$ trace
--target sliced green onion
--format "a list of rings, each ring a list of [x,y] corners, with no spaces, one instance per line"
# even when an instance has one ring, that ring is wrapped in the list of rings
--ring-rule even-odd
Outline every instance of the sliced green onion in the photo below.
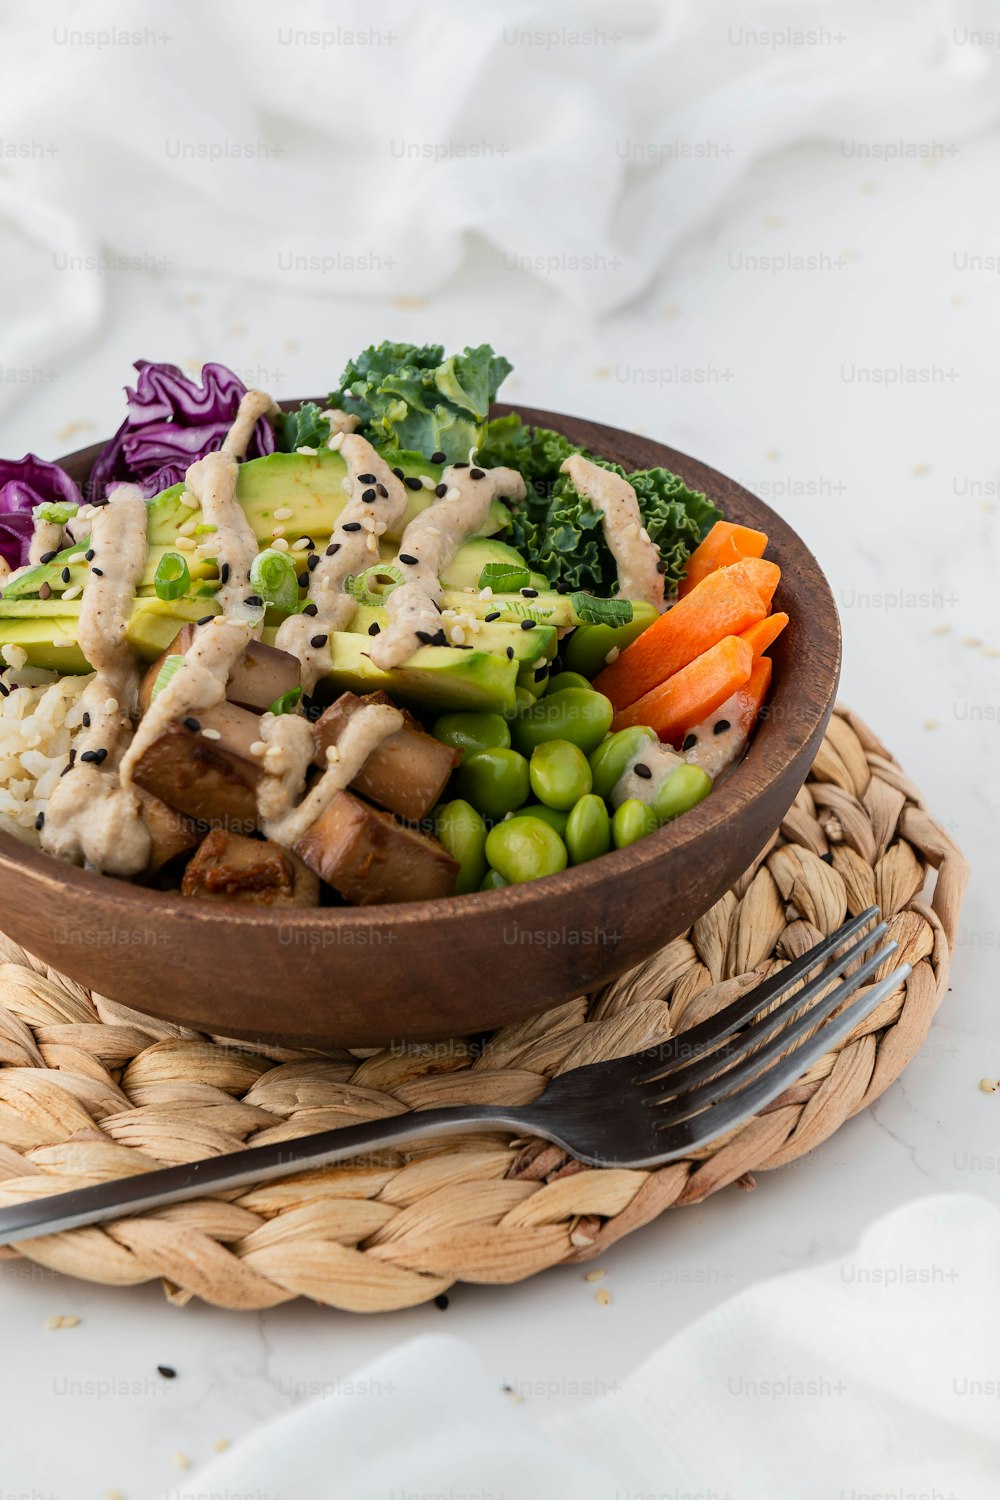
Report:
[[[609,599],[599,598],[584,592],[576,592],[571,595],[571,606],[582,622],[618,626],[630,623],[633,617],[633,606],[630,600],[617,598]]]
[[[280,609],[288,613],[294,612],[298,605],[298,586],[294,563],[287,553],[269,547],[256,555],[251,566],[249,576],[251,591],[262,598],[266,607]]]
[[[281,715],[293,712],[302,695],[302,687],[298,686],[285,692],[270,705],[267,711],[275,715]]]
[[[490,587],[496,592],[515,592],[530,585],[530,572],[527,566],[517,567],[511,564],[494,562],[485,564],[481,572],[478,585],[480,589]]]
[[[183,654],[175,654],[167,657],[161,666],[153,685],[151,693],[151,702],[165,688],[170,680],[181,665],[184,659]]]
[[[345,581],[345,589],[351,593],[359,604],[373,606],[381,605],[390,592],[405,581],[405,576],[401,568],[392,564],[377,564],[356,575],[349,576]],[[379,586],[379,580],[386,580],[387,586]]]
[[[154,575],[154,586],[157,597],[165,601],[178,599],[188,591],[191,582],[189,568],[186,560],[180,553],[168,552],[161,557]]]
[[[45,502],[33,507],[33,517],[43,521],[61,525],[65,525],[78,511],[78,504],[74,502]]]

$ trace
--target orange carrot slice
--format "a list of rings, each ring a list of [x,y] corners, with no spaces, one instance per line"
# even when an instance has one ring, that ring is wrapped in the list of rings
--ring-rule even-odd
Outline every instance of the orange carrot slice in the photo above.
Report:
[[[720,520],[711,529],[689,558],[684,577],[679,585],[678,596],[683,597],[713,571],[746,558],[759,558],[764,554],[768,539],[765,533],[738,524]]]
[[[767,610],[760,598],[759,585],[748,577],[746,562],[713,571],[683,599],[677,602],[629,645],[620,656],[594,679],[594,688],[609,697],[617,711],[625,708],[687,665],[725,637],[734,636],[765,617]]]
[[[765,613],[770,611],[772,600],[780,579],[780,568],[776,563],[760,558],[747,558],[740,564],[745,570],[752,584],[758,591],[765,607]]]
[[[741,638],[749,643],[755,656],[761,656],[774,642],[788,623],[789,617],[786,613],[776,612],[758,621],[740,632]]]
[[[637,724],[652,726],[662,741],[678,746],[689,729],[709,716],[733,693],[750,679],[754,661],[751,647],[737,636],[727,636],[672,676],[617,715],[612,724],[613,731]]]
[[[735,700],[736,706],[733,719],[747,735],[751,731],[764,703],[769,689],[772,672],[772,663],[770,657],[756,656],[753,662],[750,676],[746,684],[737,692]]]

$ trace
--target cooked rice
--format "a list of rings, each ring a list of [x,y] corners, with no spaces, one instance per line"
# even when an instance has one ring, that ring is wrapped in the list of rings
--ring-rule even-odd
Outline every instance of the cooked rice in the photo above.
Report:
[[[6,679],[13,686],[7,697],[0,698],[0,828],[37,847],[40,839],[34,825],[66,765],[70,749],[82,724],[83,711],[79,701],[91,675],[54,678],[53,674],[27,669],[8,673]]]

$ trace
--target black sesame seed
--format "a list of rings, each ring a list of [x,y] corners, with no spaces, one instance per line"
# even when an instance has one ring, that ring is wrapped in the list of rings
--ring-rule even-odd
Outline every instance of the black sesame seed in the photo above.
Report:
[[[326,556],[334,556],[340,549],[341,543],[337,542],[333,542],[326,548]]]
[[[446,454],[441,450],[436,450],[430,457],[430,462],[437,464],[444,463],[446,460]]]
[[[43,810],[37,814],[34,826],[37,831],[41,831],[45,821],[45,814]]]
[[[419,490],[423,487],[420,478],[413,476],[406,476],[404,479],[404,484],[412,490]]]
[[[435,1306],[440,1310],[445,1311],[449,1306],[449,1298],[447,1294],[441,1293],[434,1298]]]
[[[69,765],[71,766],[75,763],[77,755],[77,751],[75,748],[71,748],[68,755]]]
[[[188,716],[183,721],[184,725],[193,733],[199,732],[201,728],[201,723],[195,716]]]
[[[299,574],[297,576],[297,583],[300,588],[307,588],[310,581],[310,576],[308,570],[304,570]]]
[[[89,562],[93,561],[96,554],[94,549],[88,549],[84,555],[85,560]]]
[[[530,598],[538,597],[538,590],[528,587],[520,589],[520,593],[523,597]]]
[[[219,571],[220,580],[223,585],[227,584],[230,576],[230,566],[228,562],[223,562]]]
[[[164,1379],[175,1379],[177,1371],[172,1367],[164,1364],[160,1364],[156,1367],[158,1372]]]
[[[58,554],[56,550],[51,550],[42,554],[39,561],[43,564],[47,564],[53,561]]]
[[[547,678],[549,671],[548,665],[534,670],[534,682],[541,682]]]
[[[529,619],[520,621],[520,628],[525,631],[534,629],[537,623],[535,620]]]
[[[415,565],[418,563],[418,559],[414,555],[400,553],[398,557],[399,562],[408,565]]]
[[[320,559],[318,555],[313,551],[307,558],[306,565],[309,572],[311,572],[318,566]]]
[[[316,545],[313,539],[309,537],[303,537],[301,540],[303,545],[307,551],[314,551]]]
[[[376,481],[376,477],[374,474],[366,472],[358,475],[358,481],[364,484],[374,484]]]
[[[447,484],[440,483],[435,487],[434,491],[435,497],[442,498],[446,495],[448,488]]]
[[[437,631],[433,638],[432,643],[441,646],[446,646],[449,644],[447,636],[443,628]],[[462,646],[461,649],[472,649],[471,646]]]
[[[205,625],[211,622],[215,617],[214,615],[210,614],[198,619],[197,624],[199,626]]]
[[[682,750],[691,750],[697,743],[697,736],[692,733],[686,736],[682,744]]]
[[[360,531],[362,528],[362,523],[358,521],[353,522],[348,522],[343,524],[341,529],[346,532],[353,533]]]
[[[263,605],[263,599],[261,595],[252,594],[245,597],[245,603],[247,606],[256,607]]]
[[[399,479],[402,480],[405,478],[403,470],[399,467],[394,467],[391,472]]]
[[[84,728],[91,728],[91,716],[89,712],[84,712],[82,719],[82,724]]]
[[[717,735],[728,731],[730,727],[730,722],[724,719],[720,719],[714,724],[713,732]]]
[[[81,762],[90,762],[100,766],[107,757],[108,751],[105,747],[97,750],[89,750],[82,753],[80,757]]]
[[[91,570],[92,574],[103,578],[104,574],[103,570],[95,566]]]
[[[637,776],[643,779],[651,779],[652,772],[649,766],[644,763],[640,762],[634,765],[634,770]]]
[[[470,468],[470,477],[474,480],[478,480],[485,477],[485,471],[479,468]]]
[[[511,645],[506,648],[506,655],[508,660],[513,660],[515,655],[514,649]]]
[[[484,617],[484,622],[493,622],[501,618],[502,612],[503,611],[497,610],[487,613]]]
[[[388,491],[386,487],[383,483],[379,482],[376,487],[378,493],[382,498],[386,498],[388,495]]]
[[[61,570],[61,578],[64,583],[69,583],[71,578],[70,568],[67,566]]]
[[[310,646],[315,649],[319,649],[328,643],[328,634],[319,634],[310,638]]]
[[[432,644],[434,637],[433,633],[425,630],[415,630],[416,638],[426,645]]]
[[[656,570],[658,574],[663,575],[666,571],[666,562],[660,558],[656,565]]]
[[[315,616],[318,612],[318,605],[314,602],[310,601],[304,605],[301,613],[310,617]]]
[[[380,634],[380,626],[377,621],[373,621],[368,628],[368,635],[373,636]]]
[[[374,503],[376,499],[376,490],[372,487],[363,491],[361,498],[364,503]]]
[[[464,469],[470,467],[469,463],[465,461],[458,461],[452,465],[453,468],[458,469]]]
[[[38,590],[39,598],[45,600],[51,597],[52,593],[51,585],[47,581],[43,581]]]
[[[72,761],[66,765],[60,773],[60,778],[66,775],[73,767]]]

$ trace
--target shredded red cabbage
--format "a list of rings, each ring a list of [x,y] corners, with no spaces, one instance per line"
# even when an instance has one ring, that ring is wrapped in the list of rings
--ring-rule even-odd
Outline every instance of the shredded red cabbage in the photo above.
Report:
[[[0,460],[0,554],[11,567],[18,567],[27,562],[33,526],[32,507],[47,502],[82,503],[82,496],[76,484],[58,465],[42,460],[31,453],[20,460]]]
[[[217,362],[203,365],[200,385],[171,364],[136,361],[138,376],[135,388],[126,388],[128,417],[93,465],[88,487],[91,495],[102,497],[110,484],[123,481],[138,483],[147,498],[181,481],[188,466],[202,455],[220,448],[247,388],[235,373]],[[260,419],[248,449],[248,458],[263,456],[274,450],[274,437],[268,421]]]

